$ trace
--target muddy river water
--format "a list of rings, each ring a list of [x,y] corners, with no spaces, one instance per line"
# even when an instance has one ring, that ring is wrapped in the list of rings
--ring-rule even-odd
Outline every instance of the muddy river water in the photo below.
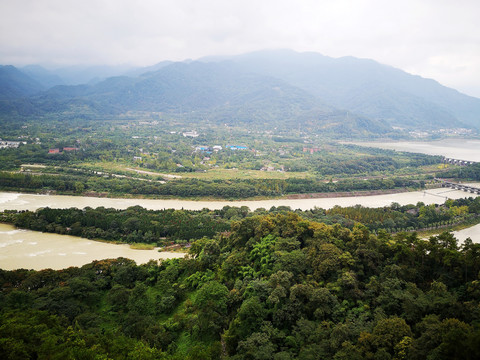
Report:
[[[273,206],[288,206],[294,209],[308,210],[317,207],[328,209],[338,205],[343,207],[352,206],[359,204],[366,207],[378,207],[389,206],[393,201],[402,205],[415,204],[420,201],[426,204],[442,204],[447,198],[456,199],[474,195],[465,192],[448,188],[438,188],[424,191],[418,191],[401,193],[366,196],[335,197],[327,198],[287,199],[232,201],[199,201],[171,199],[167,200],[155,199],[127,199],[53,195],[43,195],[12,193],[0,192],[0,211],[7,210],[35,210],[42,207],[59,208],[69,208],[73,207],[82,209],[86,207],[96,208],[102,206],[108,208],[125,209],[131,206],[139,205],[147,209],[157,210],[173,208],[173,209],[200,210],[204,208],[213,209],[220,209],[226,206],[246,206],[253,210],[260,208],[269,209]]]
[[[81,266],[96,260],[123,257],[135,260],[137,264],[147,263],[151,259],[155,260],[178,257],[182,257],[186,254],[167,252],[158,252],[158,250],[135,250],[126,245],[117,245],[70,236],[18,229],[11,225],[0,224],[0,268],[7,270],[22,268],[39,270],[47,268],[60,269],[72,266]]]

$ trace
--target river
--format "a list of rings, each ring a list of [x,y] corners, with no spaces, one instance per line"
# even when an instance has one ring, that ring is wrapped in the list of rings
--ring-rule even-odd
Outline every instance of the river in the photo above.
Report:
[[[417,141],[381,142],[355,142],[355,144],[365,146],[408,152],[421,153],[429,155],[439,155],[451,158],[468,161],[480,162],[480,140],[468,139],[446,139],[442,140],[425,142]]]
[[[167,208],[197,210],[204,208],[215,209],[220,209],[227,205],[234,206],[247,206],[252,210],[259,208],[269,209],[273,206],[289,206],[293,209],[307,210],[315,207],[330,208],[336,205],[345,206],[352,206],[358,204],[368,207],[380,207],[387,206],[394,202],[404,205],[421,201],[427,204],[441,204],[448,198],[457,199],[472,195],[468,193],[448,188],[440,188],[423,191],[369,196],[351,197],[300,199],[283,199],[248,201],[199,201],[177,200],[125,199],[104,198],[52,195],[40,195],[0,192],[0,210],[35,210],[42,207],[61,208],[68,208],[72,207],[83,208],[88,206],[93,208],[101,206],[108,208],[124,209],[131,206],[139,205],[148,209],[162,209]],[[134,260],[138,263],[144,263],[152,259],[159,259],[173,257],[181,257],[185,254],[171,253],[160,253],[155,250],[131,250],[128,245],[118,245],[99,242],[70,236],[16,229],[10,225],[0,224],[0,268],[8,270],[21,268],[36,269],[50,268],[59,269],[71,266],[81,266],[95,260],[107,258],[126,257]],[[458,238],[463,240],[467,237],[471,237],[474,242],[480,242],[480,226],[463,230],[457,233]]]
[[[457,199],[475,195],[461,191],[448,188],[439,188],[420,191],[381,195],[320,198],[292,199],[251,200],[239,201],[198,201],[173,199],[169,200],[155,199],[129,199],[107,198],[55,195],[43,195],[0,192],[0,211],[7,210],[35,210],[43,207],[58,208],[69,208],[74,207],[82,209],[86,207],[96,208],[102,206],[108,208],[123,209],[137,205],[153,210],[170,209],[200,210],[204,208],[213,209],[220,209],[227,205],[236,207],[245,206],[249,207],[252,211],[259,208],[269,209],[273,206],[288,206],[294,209],[308,210],[317,207],[329,209],[337,205],[345,207],[359,204],[366,207],[379,207],[388,206],[395,202],[401,205],[414,204],[420,201],[426,204],[443,204],[447,198]]]
[[[126,245],[111,244],[72,236],[38,232],[36,231],[17,229],[13,225],[0,224],[0,269],[9,270],[22,268],[39,270],[47,268],[61,269],[73,266],[81,266],[96,260],[123,257],[132,259],[138,264],[146,263],[152,259],[157,260],[162,259],[184,257],[184,253],[162,252],[156,250],[135,250]]]
[[[480,243],[480,224],[478,224],[471,227],[457,231],[452,232],[452,233],[459,242],[459,243],[463,243],[467,238],[469,238],[475,243]]]

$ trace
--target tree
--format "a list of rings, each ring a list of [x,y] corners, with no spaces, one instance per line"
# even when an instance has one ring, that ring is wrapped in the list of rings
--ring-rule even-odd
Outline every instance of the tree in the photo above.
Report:
[[[226,323],[226,319],[228,294],[228,289],[222,284],[216,281],[210,281],[202,286],[198,291],[193,301],[193,309],[197,317],[194,326],[194,334],[201,338],[205,337],[218,338],[221,329],[225,327]]]

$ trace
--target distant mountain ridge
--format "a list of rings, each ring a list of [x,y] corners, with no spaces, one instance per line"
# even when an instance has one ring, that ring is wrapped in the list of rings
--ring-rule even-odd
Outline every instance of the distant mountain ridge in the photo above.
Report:
[[[366,59],[347,57],[335,59],[316,53],[299,53],[289,50],[257,51],[256,52],[228,58],[245,70],[276,77],[301,88],[321,98],[327,103],[397,126],[415,127],[418,122],[427,124],[426,127],[437,126],[449,127],[466,125],[480,128],[480,99],[468,96],[446,87],[433,80],[409,74],[401,70]],[[203,61],[212,61],[207,58]]]
[[[42,85],[46,89],[59,85],[65,85],[65,81],[58,75],[53,72],[46,69],[38,65],[31,65],[23,67],[19,70],[33,79]]]
[[[189,63],[175,63],[161,67],[158,71],[148,72],[137,77],[113,77],[94,85],[60,86],[52,88],[31,100],[42,106],[50,103],[49,107],[67,111],[73,106],[78,108],[79,101],[92,108],[92,104],[106,113],[123,113],[129,111],[157,112],[187,116],[192,119],[207,119],[221,124],[230,123],[259,124],[264,127],[285,126],[305,126],[320,131],[345,133],[384,133],[392,129],[379,122],[357,116],[322,103],[318,98],[281,80],[267,76],[241,71],[232,62],[212,63],[193,62]]]
[[[301,126],[324,132],[382,134],[392,130],[392,126],[413,130],[465,127],[480,128],[480,100],[443,86],[433,80],[422,78],[374,61],[349,57],[335,59],[315,53],[299,53],[287,50],[257,52],[236,56],[203,58],[198,61],[178,62],[164,62],[142,69],[129,69],[126,76],[109,77],[95,83],[72,86],[59,85],[48,88],[50,84],[61,81],[61,77],[36,67],[26,67],[23,72],[11,66],[0,66],[0,114],[11,112],[25,115],[41,113],[117,114],[133,111],[157,112],[189,117],[194,121],[206,119],[220,123],[247,123],[267,126]]]
[[[18,98],[28,97],[38,93],[45,89],[41,84],[11,65],[3,66],[0,65],[0,100],[12,100]]]

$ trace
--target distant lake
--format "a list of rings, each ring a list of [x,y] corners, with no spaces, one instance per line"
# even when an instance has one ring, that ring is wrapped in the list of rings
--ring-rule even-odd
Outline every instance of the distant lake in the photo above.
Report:
[[[133,250],[126,244],[119,245],[106,243],[72,236],[38,232],[29,230],[17,229],[14,226],[0,223],[0,269],[10,270],[22,268],[38,270],[49,268],[57,270],[74,266],[82,266],[96,260],[123,257],[134,260],[138,264],[146,263],[151,259],[155,260],[182,257],[186,254],[167,252],[158,252],[158,250]]]
[[[365,146],[401,151],[427,154],[428,155],[439,155],[461,160],[480,162],[480,140],[458,139],[448,139],[444,140],[432,141],[427,142],[415,141],[385,142],[355,142],[355,144]]]

